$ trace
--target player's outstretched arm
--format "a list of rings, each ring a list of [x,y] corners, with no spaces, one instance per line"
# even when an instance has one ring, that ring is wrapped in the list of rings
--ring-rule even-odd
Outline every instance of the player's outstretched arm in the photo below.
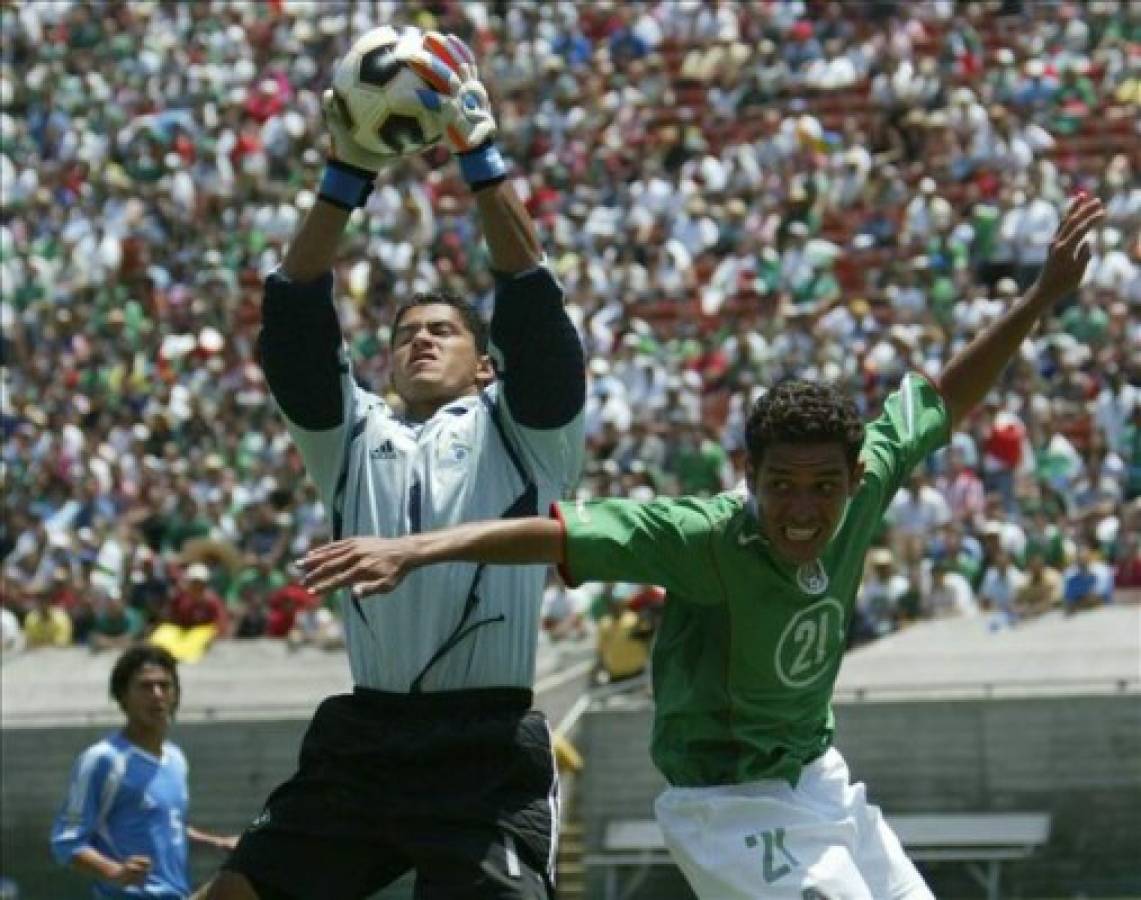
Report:
[[[438,531],[395,538],[355,537],[336,541],[311,550],[301,561],[304,585],[314,593],[323,594],[349,586],[357,597],[393,591],[413,570],[433,563],[463,561],[491,564],[562,564],[565,552],[563,527],[558,520],[532,517],[471,523]]]
[[[1052,309],[1058,301],[1076,289],[1080,283],[1091,255],[1089,244],[1082,241],[1105,216],[1100,199],[1081,194],[1072,203],[1052,241],[1048,257],[1036,281],[1022,297],[998,319],[948,362],[938,379],[938,386],[947,406],[952,426],[957,425],[984,397],[1038,321]]]
[[[221,835],[188,825],[186,830],[188,839],[194,844],[204,847],[227,852],[231,851],[236,847],[239,840],[239,835]]]

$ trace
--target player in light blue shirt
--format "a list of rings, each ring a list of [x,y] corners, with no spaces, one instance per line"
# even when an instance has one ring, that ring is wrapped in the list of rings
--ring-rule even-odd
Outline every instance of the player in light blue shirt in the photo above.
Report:
[[[96,879],[94,898],[186,898],[190,892],[188,869],[188,838],[220,848],[230,848],[235,839],[215,836],[188,827],[188,765],[182,750],[165,738],[180,698],[176,662],[165,649],[140,644],[125,651],[112,670],[109,690],[127,716],[126,727],[87,748],[77,759],[71,776],[67,797],[52,827],[51,848],[57,862]]]

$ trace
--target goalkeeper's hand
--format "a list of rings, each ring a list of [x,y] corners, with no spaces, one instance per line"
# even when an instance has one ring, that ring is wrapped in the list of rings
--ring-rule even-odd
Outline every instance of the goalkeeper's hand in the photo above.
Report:
[[[497,128],[486,90],[479,78],[474,55],[464,42],[453,35],[428,31],[423,40],[423,49],[409,54],[407,63],[433,90],[421,92],[421,103],[440,117],[446,144],[453,153],[461,156],[481,149],[495,139]]]
[[[323,117],[330,142],[330,163],[344,165],[369,173],[375,178],[376,174],[401,159],[398,155],[376,153],[362,148],[352,137],[339,99],[333,90],[327,89],[322,96]]]

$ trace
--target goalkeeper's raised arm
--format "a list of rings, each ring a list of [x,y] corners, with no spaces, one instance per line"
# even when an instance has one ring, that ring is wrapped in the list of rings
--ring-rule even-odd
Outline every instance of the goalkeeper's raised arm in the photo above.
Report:
[[[507,166],[496,143],[497,128],[486,89],[479,79],[473,54],[463,41],[451,35],[430,32],[424,38],[422,50],[412,56],[409,64],[433,90],[421,94],[426,106],[437,111],[442,124],[445,142],[457,160],[461,174],[475,194],[494,269],[503,274],[516,274],[534,268],[542,258],[542,251],[530,220],[508,178]]]
[[[410,56],[410,65],[432,89],[421,94],[425,105],[439,114],[445,142],[456,159],[463,178],[474,193],[497,284],[495,311],[491,323],[491,335],[510,422],[548,435],[533,434],[521,437],[525,452],[534,452],[534,462],[541,466],[550,453],[569,463],[568,454],[577,454],[583,435],[579,427],[571,437],[558,433],[579,416],[585,403],[585,372],[582,345],[564,309],[563,291],[542,263],[543,254],[534,226],[512,185],[507,164],[496,143],[497,128],[485,86],[480,82],[472,51],[457,37],[431,32],[424,37],[423,49]]]

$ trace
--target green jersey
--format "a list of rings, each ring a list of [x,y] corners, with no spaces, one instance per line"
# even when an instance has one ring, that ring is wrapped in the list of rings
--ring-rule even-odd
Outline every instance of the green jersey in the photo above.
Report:
[[[867,550],[887,504],[914,466],[949,439],[949,421],[943,402],[929,381],[909,373],[877,419],[868,425],[862,455],[866,473],[822,559],[799,567],[774,556],[759,528],[755,504],[742,492],[699,498],[660,499],[644,503],[620,499],[561,503],[556,510],[566,527],[565,579],[572,584],[587,580],[653,583],[667,589],[667,600],[653,655],[655,715],[651,754],[661,772],[673,786],[706,786],[780,777],[795,785],[802,767],[830,747],[834,726],[830,703]]]

